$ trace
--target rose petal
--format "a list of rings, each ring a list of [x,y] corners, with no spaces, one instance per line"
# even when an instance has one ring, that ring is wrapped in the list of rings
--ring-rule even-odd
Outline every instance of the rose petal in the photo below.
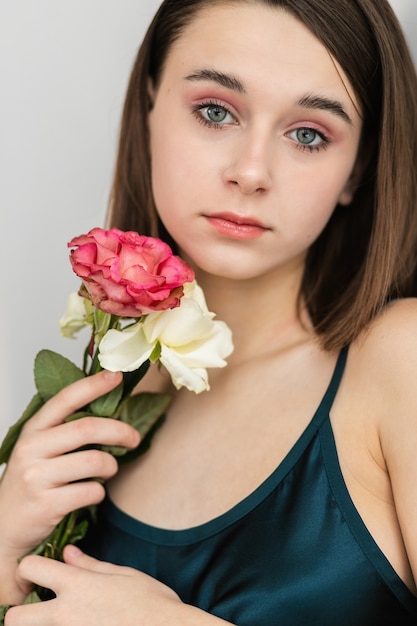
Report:
[[[194,279],[194,271],[181,259],[173,255],[169,246],[160,239],[142,236],[132,231],[124,232],[115,228],[108,230],[94,228],[85,235],[73,238],[68,244],[71,248],[70,259],[74,271],[83,281],[86,289],[94,305],[104,311],[118,316],[131,317],[140,317],[143,313],[173,308],[178,306],[183,293],[183,284]]]
[[[193,368],[193,369],[186,367],[183,360],[176,353],[165,346],[161,346],[161,352],[160,361],[169,372],[174,386],[178,389],[185,387],[197,394],[210,389],[208,382],[208,376],[207,371],[203,368]]]
[[[149,343],[144,335],[141,321],[136,324],[120,331],[113,329],[109,330],[102,339],[99,345],[99,362],[103,368],[112,371],[116,371],[129,372],[137,369],[149,358],[155,346]]]

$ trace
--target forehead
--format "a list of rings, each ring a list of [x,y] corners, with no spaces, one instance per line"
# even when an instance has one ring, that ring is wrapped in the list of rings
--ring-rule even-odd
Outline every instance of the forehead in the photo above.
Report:
[[[319,39],[298,19],[280,7],[274,7],[258,2],[245,1],[215,4],[199,10],[172,46],[166,60],[164,74],[179,72],[186,73],[194,67],[212,67],[243,78],[254,89],[267,87],[272,90],[281,88],[284,80],[295,90],[302,88],[303,92],[324,90],[343,95],[353,108],[358,107],[353,88],[344,72]]]

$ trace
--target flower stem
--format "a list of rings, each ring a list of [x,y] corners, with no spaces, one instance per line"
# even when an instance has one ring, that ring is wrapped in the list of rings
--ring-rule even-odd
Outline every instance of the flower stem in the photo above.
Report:
[[[57,541],[57,548],[59,557],[62,557],[62,552],[64,548],[67,544],[72,534],[77,521],[77,511],[73,511],[65,517],[61,522],[62,526],[60,535]]]

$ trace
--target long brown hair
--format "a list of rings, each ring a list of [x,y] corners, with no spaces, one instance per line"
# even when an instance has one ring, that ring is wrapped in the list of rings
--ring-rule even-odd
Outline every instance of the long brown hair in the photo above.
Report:
[[[343,69],[354,89],[361,106],[363,130],[355,174],[355,195],[350,206],[337,206],[327,226],[309,251],[299,298],[306,304],[315,329],[325,349],[338,349],[354,340],[391,298],[417,295],[416,265],[417,259],[417,83],[414,65],[396,17],[386,0],[243,0],[165,0],[151,23],[135,61],[128,88],[122,120],[119,147],[109,213],[109,223],[123,229],[161,237],[175,246],[159,220],[152,197],[147,117],[150,106],[148,92],[149,80],[157,87],[171,46],[199,11],[209,6],[227,2],[255,2],[285,9],[302,21],[321,41]]]

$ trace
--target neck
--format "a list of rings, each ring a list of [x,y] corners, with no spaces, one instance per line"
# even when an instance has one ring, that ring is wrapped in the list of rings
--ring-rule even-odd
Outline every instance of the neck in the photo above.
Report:
[[[273,350],[285,348],[314,337],[308,317],[302,306],[298,307],[299,293],[302,275],[302,268],[296,266],[292,271],[276,272],[245,280],[236,280],[210,275],[200,270],[196,270],[196,279],[204,291],[209,309],[216,314],[217,319],[225,321],[232,330],[235,347],[233,359],[240,360]]]

